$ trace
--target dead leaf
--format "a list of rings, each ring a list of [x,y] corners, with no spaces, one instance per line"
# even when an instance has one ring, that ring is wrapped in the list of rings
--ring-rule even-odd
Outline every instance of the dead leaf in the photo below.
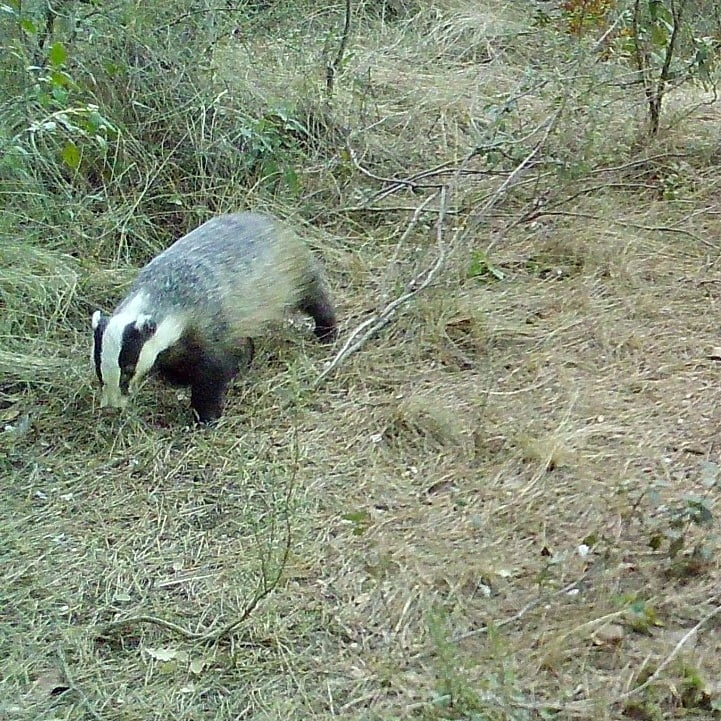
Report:
[[[190,666],[190,672],[196,675],[200,675],[205,667],[206,664],[204,658],[196,658],[191,661]]]
[[[59,695],[69,690],[69,686],[59,670],[51,670],[38,677],[32,687],[30,694],[40,701]]]
[[[0,422],[8,423],[16,419],[20,416],[20,412],[19,408],[11,406],[0,411]]]
[[[593,635],[593,641],[595,645],[600,646],[617,645],[622,641],[626,634],[624,627],[619,624],[607,624],[598,629]]]
[[[444,479],[431,484],[426,490],[425,493],[429,495],[437,494],[442,492],[455,490],[455,485],[452,480]]]
[[[474,319],[469,316],[457,316],[450,319],[446,322],[446,328],[456,328],[464,330],[468,330],[473,327]]]

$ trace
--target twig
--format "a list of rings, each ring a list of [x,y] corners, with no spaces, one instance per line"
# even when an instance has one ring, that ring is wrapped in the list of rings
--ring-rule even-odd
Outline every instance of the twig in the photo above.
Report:
[[[340,44],[336,56],[331,63],[329,63],[326,69],[326,86],[329,96],[333,94],[335,77],[343,59],[349,38],[351,26],[352,8],[351,0],[346,0],[345,7],[345,16],[343,32]]]
[[[502,142],[492,142],[476,146],[467,155],[459,167],[453,167],[453,161],[446,161],[432,168],[424,170],[404,178],[394,178],[377,175],[361,165],[356,153],[353,148],[348,145],[348,149],[351,161],[361,173],[374,180],[388,185],[367,198],[366,203],[375,202],[382,200],[402,188],[439,188],[441,184],[419,183],[420,180],[452,172],[455,180],[462,175],[481,175],[487,177],[505,174],[488,168],[478,169],[473,169],[465,167],[471,159],[483,153],[492,150],[501,154],[505,157],[511,159],[505,148],[511,145],[517,146],[522,145],[537,132],[539,128],[535,128],[528,136]],[[522,98],[544,87],[550,81],[544,80],[535,86],[521,90],[507,99],[497,113],[498,117],[504,113]]]
[[[151,624],[167,629],[189,640],[204,642],[217,642],[229,636],[247,620],[262,601],[270,595],[278,586],[286,567],[291,548],[290,501],[294,489],[299,467],[299,446],[296,427],[293,457],[293,468],[284,503],[285,542],[281,559],[275,577],[269,582],[267,578],[265,562],[261,562],[262,569],[257,591],[249,603],[243,610],[239,617],[219,628],[202,631],[193,631],[178,624],[156,616],[146,614],[127,617],[103,624],[101,633],[106,633],[111,629],[128,625]]]
[[[447,640],[451,643],[458,643],[469,638],[487,633],[491,628],[496,629],[509,625],[518,621],[532,609],[554,597],[566,594],[579,586],[588,577],[588,571],[579,578],[562,588],[550,594],[544,594],[536,598],[529,602],[513,615],[493,624],[485,624],[478,628],[463,633],[457,634]],[[416,659],[430,655],[434,651],[430,650],[426,650],[416,654],[411,658]]]
[[[564,103],[561,104],[557,111],[545,121],[546,128],[542,136],[531,151],[509,175],[497,190],[486,202],[479,212],[475,213],[471,222],[464,232],[464,238],[473,229],[477,227],[480,221],[505,193],[506,189],[510,186],[517,176],[522,172],[544,145],[555,126],[564,108]],[[492,241],[487,248],[486,253],[488,254],[494,245]]]
[[[418,222],[423,212],[427,210],[427,206],[438,196],[440,191],[438,191],[428,196],[415,210],[412,217],[396,245],[396,248],[388,266],[394,266],[398,259],[400,249],[402,245],[406,240]],[[440,213],[440,209],[436,212]]]
[[[442,266],[446,257],[447,249],[444,239],[445,212],[447,199],[447,187],[443,186],[440,190],[440,201],[437,224],[438,257],[432,267],[423,271],[414,277],[407,286],[408,290],[392,301],[376,316],[369,318],[357,327],[334,358],[324,370],[316,379],[314,386],[318,385],[349,356],[361,348],[367,340],[388,324],[401,306],[428,287]]]
[[[716,244],[688,230],[672,226],[663,226],[647,225],[630,221],[599,216],[591,213],[587,213],[570,211],[561,211],[539,210],[536,217],[549,216],[574,217],[598,220],[606,223],[610,222],[621,227],[627,227],[657,233],[665,233],[676,234],[690,238],[699,243],[708,247],[717,248]]]
[[[715,617],[721,613],[721,605],[718,605],[689,630],[682,637],[671,652],[644,683],[618,696],[612,703],[618,703],[624,701],[647,688],[658,680],[661,674],[669,665],[678,654],[686,643],[691,638],[705,625]],[[717,594],[707,600],[707,603],[714,602],[718,602],[719,595]]]
[[[407,291],[389,303],[376,315],[367,319],[357,326],[333,359],[312,384],[316,387],[348,357],[357,351],[372,337],[388,324],[400,307],[428,287],[443,266],[448,253],[449,246],[455,246],[461,238],[466,237],[471,230],[468,226],[461,231],[456,232],[450,244],[444,242],[444,234],[448,195],[455,182],[464,172],[468,163],[476,156],[476,150],[472,149],[456,169],[452,179],[446,184],[440,186],[438,192],[440,196],[436,229],[437,233],[438,256],[433,266],[416,275],[406,286]],[[551,133],[563,109],[563,103],[557,111],[534,130],[536,132],[545,125],[545,132],[532,150],[488,198],[480,211],[474,214],[473,227],[477,226],[520,175],[521,171],[528,166],[533,158],[539,151]],[[416,209],[417,214],[428,201],[424,201],[420,209]]]
[[[101,721],[102,717],[95,709],[88,696],[75,682],[71,674],[67,660],[62,648],[58,647],[57,652],[58,658],[61,666],[62,676],[65,685],[79,696],[85,709],[90,716],[98,721]]]
[[[595,53],[602,49],[604,43],[610,34],[614,32],[618,25],[626,20],[626,13],[620,12],[615,20],[605,31],[597,41],[590,52]]]

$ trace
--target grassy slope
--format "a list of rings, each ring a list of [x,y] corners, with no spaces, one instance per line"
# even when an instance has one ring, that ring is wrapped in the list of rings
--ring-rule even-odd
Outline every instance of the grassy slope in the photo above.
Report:
[[[717,257],[718,130],[721,115],[714,106],[693,109],[699,97],[677,93],[668,108],[691,115],[667,129],[652,147],[641,141],[642,103],[604,82],[623,69],[573,64],[563,40],[536,30],[502,5],[457,2],[392,24],[360,23],[351,40],[348,64],[339,78],[335,114],[349,128],[362,165],[378,177],[406,176],[446,162],[452,166],[499,131],[492,113],[531,76],[508,119],[500,147],[518,162],[541,136],[536,127],[566,98],[566,109],[539,156],[558,163],[540,163],[461,241],[453,243],[438,280],[317,390],[311,387],[327,355],[293,329],[263,343],[248,379],[235,385],[224,421],[215,431],[187,433],[187,402],[150,383],[123,419],[96,414],[84,311],[117,297],[129,264],[68,255],[87,229],[41,228],[28,217],[27,232],[53,250],[22,256],[30,275],[3,270],[12,303],[26,292],[36,316],[7,301],[9,343],[0,363],[36,383],[3,385],[2,528],[2,718],[215,719],[447,719],[624,718],[624,709],[635,718],[707,718],[720,668],[713,622],[679,650],[654,684],[625,703],[620,698],[667,660],[684,633],[712,609],[719,578],[716,538],[692,523],[680,526],[688,549],[700,541],[709,558],[668,555],[673,510],[689,492],[714,500],[718,365],[708,357],[718,335],[716,298],[721,286]],[[427,214],[407,238],[403,230],[428,191],[402,191],[366,203],[362,200],[385,187],[340,155],[321,151],[302,170],[304,194],[296,199],[265,195],[256,188],[223,198],[226,208],[259,205],[313,220],[309,234],[325,258],[347,334],[435,258],[436,216]],[[300,32],[217,47],[218,82],[254,102],[274,106],[299,97],[317,106],[324,16],[307,16]],[[501,180],[479,159],[453,180],[444,239],[476,214]],[[241,628],[216,642],[194,639],[147,617],[167,620],[195,634],[212,633],[237,619],[283,558],[287,518],[292,532],[289,556],[278,589],[263,599]],[[467,277],[484,253],[503,279]],[[539,197],[547,214],[527,217]],[[37,358],[58,358],[48,374]]]

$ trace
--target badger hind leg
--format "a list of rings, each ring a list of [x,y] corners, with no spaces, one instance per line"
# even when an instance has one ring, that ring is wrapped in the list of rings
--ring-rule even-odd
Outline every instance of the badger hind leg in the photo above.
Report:
[[[337,317],[331,300],[320,274],[318,273],[308,282],[303,295],[298,305],[299,310],[312,317],[315,322],[314,334],[322,342],[329,343],[334,341],[337,336]]]

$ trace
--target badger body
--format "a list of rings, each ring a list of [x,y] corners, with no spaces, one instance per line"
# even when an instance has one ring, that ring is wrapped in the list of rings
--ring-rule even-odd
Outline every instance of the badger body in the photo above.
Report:
[[[320,267],[297,236],[270,216],[248,213],[217,216],[175,242],[140,271],[127,296],[109,317],[96,310],[91,321],[94,332],[93,355],[96,372],[101,384],[101,407],[124,407],[142,379],[153,369],[170,384],[191,386],[191,405],[201,423],[220,418],[227,384],[252,357],[252,338],[262,333],[270,323],[280,320],[288,310],[301,310],[315,320],[315,335],[322,341],[332,341],[336,334],[336,316],[324,283]]]

